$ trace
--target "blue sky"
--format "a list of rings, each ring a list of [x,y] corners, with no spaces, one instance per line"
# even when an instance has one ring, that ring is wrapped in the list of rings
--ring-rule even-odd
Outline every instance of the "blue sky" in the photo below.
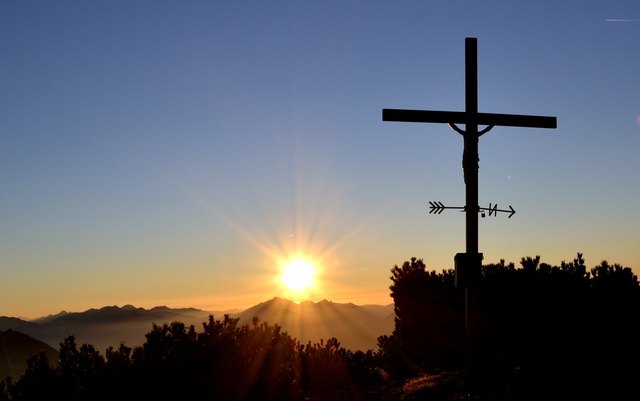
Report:
[[[416,255],[434,269],[452,268],[454,254],[464,250],[464,215],[454,211],[435,216],[427,214],[429,199],[462,206],[465,194],[461,168],[462,138],[444,125],[382,123],[381,108],[464,109],[464,37],[478,37],[479,110],[486,112],[558,116],[557,131],[498,127],[480,140],[480,203],[515,207],[516,216],[480,219],[480,248],[487,262],[538,255],[547,263],[559,263],[583,252],[590,267],[604,259],[640,269],[640,215],[637,210],[640,187],[640,52],[640,4],[636,1],[539,1],[113,1],[1,2],[0,7],[0,272],[0,314],[30,316],[115,304],[187,306],[216,309],[248,306],[284,292],[277,284],[278,260],[299,252],[319,265],[318,285],[308,297],[362,303],[388,303],[389,268]]]

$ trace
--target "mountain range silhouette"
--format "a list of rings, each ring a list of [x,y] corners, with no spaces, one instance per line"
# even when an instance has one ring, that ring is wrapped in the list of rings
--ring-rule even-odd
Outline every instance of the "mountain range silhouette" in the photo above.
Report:
[[[242,311],[213,312],[192,308],[172,308],[161,306],[146,309],[129,305],[94,308],[81,312],[70,312],[64,311],[29,321],[13,317],[0,316],[0,334],[13,337],[20,334],[21,341],[12,342],[10,347],[1,349],[0,360],[6,359],[10,350],[12,362],[20,352],[30,354],[46,349],[49,353],[56,350],[65,337],[73,334],[78,344],[90,344],[103,353],[110,346],[117,348],[121,342],[131,346],[139,346],[145,342],[145,334],[149,332],[154,324],[170,323],[176,321],[195,326],[198,331],[211,314],[218,320],[226,314],[240,319],[241,324],[251,324],[254,317],[263,322],[280,325],[287,332],[302,343],[315,343],[335,336],[343,347],[354,350],[376,349],[378,336],[392,333],[394,326],[394,316],[393,305],[357,305],[350,303],[337,303],[326,300],[316,302],[306,301],[299,304],[286,299],[276,297]],[[22,370],[26,365],[20,364],[10,369],[13,373]]]

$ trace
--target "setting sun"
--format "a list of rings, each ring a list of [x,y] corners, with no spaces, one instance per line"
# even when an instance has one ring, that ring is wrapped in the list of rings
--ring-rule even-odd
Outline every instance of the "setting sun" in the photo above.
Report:
[[[315,268],[307,261],[300,259],[295,259],[284,264],[282,272],[281,281],[290,291],[297,292],[303,292],[308,289],[314,284]]]

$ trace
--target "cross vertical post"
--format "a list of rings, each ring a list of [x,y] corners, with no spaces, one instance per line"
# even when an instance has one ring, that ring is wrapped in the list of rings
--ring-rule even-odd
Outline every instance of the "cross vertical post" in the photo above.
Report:
[[[466,252],[471,258],[478,253],[478,209],[479,205],[478,196],[478,141],[479,143],[477,116],[478,112],[477,71],[477,38],[465,38],[465,111],[468,118],[465,129],[464,138],[463,165],[466,187]]]
[[[472,284],[475,278],[480,274],[482,256],[479,256],[479,233],[478,220],[479,194],[478,186],[479,154],[478,145],[479,141],[477,117],[478,111],[477,45],[477,38],[465,38],[465,110],[468,119],[465,125],[463,159],[463,173],[465,177],[466,237],[466,256],[462,268],[467,279],[467,284]],[[468,373],[475,369],[476,351],[476,323],[474,306],[476,302],[475,289],[465,284],[465,308],[464,312],[465,340],[465,366]]]

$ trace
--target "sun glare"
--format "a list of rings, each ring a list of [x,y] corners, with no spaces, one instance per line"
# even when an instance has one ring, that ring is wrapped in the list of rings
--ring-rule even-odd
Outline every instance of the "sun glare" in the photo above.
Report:
[[[309,290],[313,285],[316,272],[314,266],[308,261],[301,259],[295,259],[284,263],[282,269],[281,282],[288,290],[299,295]]]

